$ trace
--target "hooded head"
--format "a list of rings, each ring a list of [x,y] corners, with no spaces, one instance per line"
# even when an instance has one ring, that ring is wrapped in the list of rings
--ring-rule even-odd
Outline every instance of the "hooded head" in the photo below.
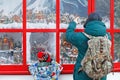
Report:
[[[85,30],[84,31],[88,34],[94,36],[102,36],[106,35],[107,31],[106,33],[106,27],[105,23],[102,22],[102,17],[97,13],[91,13],[88,17],[88,18],[85,23],[84,26]]]
[[[49,54],[44,52],[38,52],[37,56],[39,61],[50,62],[51,60],[51,58]]]
[[[42,52],[38,52],[37,56],[38,58],[42,58],[44,55],[44,53]]]
[[[91,13],[88,17],[84,25],[84,29],[85,28],[87,23],[95,20],[98,21],[102,21],[102,18],[98,13],[94,12],[95,13]]]

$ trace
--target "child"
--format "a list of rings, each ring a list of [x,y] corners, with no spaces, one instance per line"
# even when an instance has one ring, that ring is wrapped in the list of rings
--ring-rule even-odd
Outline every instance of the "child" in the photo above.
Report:
[[[63,68],[63,67],[54,60],[52,59],[51,58],[49,53],[42,52],[38,52],[37,56],[38,60],[37,62],[29,66],[29,70],[32,75],[34,76],[34,80],[58,80],[58,77]]]

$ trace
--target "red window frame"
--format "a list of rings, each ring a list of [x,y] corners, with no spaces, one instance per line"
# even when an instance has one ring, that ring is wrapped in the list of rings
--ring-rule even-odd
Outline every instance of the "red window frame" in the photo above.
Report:
[[[23,37],[23,64],[21,65],[0,65],[0,74],[30,74],[28,70],[28,66],[30,65],[27,64],[26,57],[26,33],[29,32],[52,32],[56,33],[56,60],[59,64],[60,60],[60,33],[65,32],[66,32],[66,29],[60,29],[60,0],[56,0],[56,29],[27,29],[26,26],[26,4],[27,0],[23,0],[23,6],[22,4],[23,12],[23,17],[22,15],[23,21],[23,26],[22,24],[23,28],[21,29],[0,29],[0,32],[21,32]],[[112,37],[112,45],[111,52],[112,50],[111,54],[112,53],[111,55],[113,56],[114,59],[114,33],[116,32],[120,32],[120,29],[114,29],[114,0],[110,0],[110,29],[107,29],[108,33],[109,31]],[[64,67],[62,73],[65,73],[63,74],[68,73],[66,74],[70,73],[73,73],[74,65],[75,64],[63,64],[62,66]],[[88,14],[90,14],[90,13],[95,11],[95,0],[88,0]],[[114,63],[114,67],[113,71],[120,71],[120,63]],[[80,32],[84,31],[84,29],[78,29],[75,31]]]

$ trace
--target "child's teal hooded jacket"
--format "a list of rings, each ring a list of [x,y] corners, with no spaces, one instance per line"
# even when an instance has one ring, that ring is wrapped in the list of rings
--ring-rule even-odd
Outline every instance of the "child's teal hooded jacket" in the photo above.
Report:
[[[82,72],[78,73],[78,70],[81,66],[81,61],[85,55],[86,51],[88,47],[87,40],[88,42],[88,38],[81,32],[76,32],[74,31],[76,27],[76,23],[74,22],[70,22],[70,23],[67,29],[66,34],[66,40],[71,43],[75,46],[77,47],[79,52],[78,51],[78,56],[76,60],[75,67],[74,66],[73,80],[93,80],[87,76],[85,72],[81,71]],[[106,29],[106,27],[104,23],[100,21],[91,21],[89,22],[88,22],[84,30],[85,32],[86,33],[90,35],[97,36],[105,36],[107,34]],[[101,79],[102,80],[106,80],[106,76]],[[110,35],[108,33],[108,35],[110,39]]]

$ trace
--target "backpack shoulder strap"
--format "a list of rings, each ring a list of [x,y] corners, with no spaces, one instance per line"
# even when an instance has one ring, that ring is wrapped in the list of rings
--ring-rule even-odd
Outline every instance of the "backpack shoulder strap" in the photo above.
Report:
[[[84,32],[82,32],[84,35],[90,39],[94,38],[95,36],[90,35]],[[102,37],[108,38],[108,35],[107,34],[104,36]]]
[[[91,39],[95,36],[88,35],[87,33],[83,32],[82,32],[84,35],[90,39]]]

